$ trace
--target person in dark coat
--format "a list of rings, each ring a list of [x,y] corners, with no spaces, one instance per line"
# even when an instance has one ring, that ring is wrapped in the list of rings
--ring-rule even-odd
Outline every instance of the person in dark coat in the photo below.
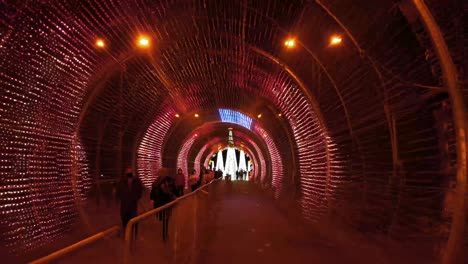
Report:
[[[196,184],[197,186],[199,176],[196,175],[196,171],[194,170],[192,170],[192,173],[189,178],[188,183],[190,187],[192,192],[196,189]]]
[[[185,184],[185,175],[183,174],[182,169],[179,168],[177,173],[175,177],[175,182],[176,196],[178,197],[183,196]]]
[[[175,191],[176,193],[174,182],[170,177],[168,177],[166,173],[168,171],[161,169],[158,177],[153,184],[150,195],[150,199],[153,200],[153,208],[157,208],[162,206],[172,201],[176,198]],[[163,241],[167,241],[168,237],[168,228],[169,220],[171,212],[171,208],[167,208],[159,212],[158,217],[160,222],[162,220],[163,230],[162,237]]]
[[[223,174],[221,170],[219,169],[218,169],[215,174],[215,178],[218,179],[222,178]]]
[[[117,190],[117,196],[120,201],[120,214],[123,228],[124,232],[128,222],[133,218],[137,216],[138,202],[142,195],[143,190],[143,186],[141,180],[133,175],[133,171],[131,169],[127,169],[124,177],[122,177],[119,183]],[[134,234],[136,237],[137,229],[137,225],[135,225]]]

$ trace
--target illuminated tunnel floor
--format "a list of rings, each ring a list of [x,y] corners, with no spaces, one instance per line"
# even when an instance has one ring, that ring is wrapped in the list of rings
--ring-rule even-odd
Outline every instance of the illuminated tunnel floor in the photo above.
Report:
[[[225,196],[222,200],[215,204],[214,208],[217,213],[216,222],[213,227],[213,232],[201,254],[198,263],[347,263],[351,263],[348,258],[335,254],[337,248],[333,243],[315,234],[313,237],[299,226],[292,223],[276,209],[273,203],[261,195],[250,185],[244,182],[232,183],[233,192]]]
[[[132,263],[282,263],[331,263],[416,263],[422,261],[413,250],[411,255],[392,252],[388,247],[384,251],[369,243],[339,239],[332,239],[330,235],[320,234],[292,220],[279,210],[270,199],[258,191],[257,187],[247,182],[238,181],[229,183],[223,182],[217,183],[216,188],[222,189],[223,195],[210,205],[210,221],[208,230],[203,234],[202,241],[197,257],[181,256],[175,262],[169,251],[170,243],[164,245],[160,241],[161,234],[159,229],[144,228],[140,229],[138,242],[139,246]],[[122,263],[123,253],[123,238],[110,238],[105,241],[61,259],[54,263],[85,263],[91,259],[95,263]],[[180,252],[189,252],[183,248]]]

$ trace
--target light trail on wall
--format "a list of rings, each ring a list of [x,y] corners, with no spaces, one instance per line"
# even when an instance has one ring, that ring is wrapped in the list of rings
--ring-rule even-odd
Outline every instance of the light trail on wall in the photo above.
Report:
[[[185,177],[185,186],[188,186],[188,175],[189,177],[188,170],[188,153],[193,144],[198,136],[197,132],[196,134],[191,135],[189,139],[186,140],[180,149],[180,150],[177,156],[177,169],[182,169],[182,171]]]
[[[147,130],[143,136],[137,150],[137,166],[138,174],[146,188],[151,188],[152,183],[156,180],[159,170],[162,166],[161,154],[163,143],[161,139],[165,137],[171,126],[174,120],[173,109],[168,106],[161,108],[161,113]]]
[[[79,139],[75,138],[75,123],[80,111],[80,107],[86,88],[86,83],[100,65],[93,51],[79,49],[91,39],[84,28],[69,19],[72,15],[62,8],[49,6],[38,12],[32,10],[18,10],[19,6],[13,7],[2,3],[2,11],[21,12],[17,20],[4,16],[2,23],[5,29],[0,46],[0,81],[1,87],[0,102],[0,221],[2,246],[16,254],[24,254],[62,237],[70,228],[77,216],[76,204],[83,202],[90,184],[87,155]],[[83,33],[82,37],[75,38],[70,28]]]
[[[278,198],[282,191],[283,185],[283,175],[284,175],[282,158],[274,141],[271,137],[263,128],[256,124],[253,129],[256,133],[262,136],[268,148],[269,153],[271,160],[272,174],[271,185],[273,186],[273,190],[276,198]],[[265,178],[262,178],[262,182],[266,180]]]
[[[201,148],[199,152],[195,158],[194,164],[194,168],[192,168],[196,171],[197,175],[199,175],[201,167],[200,162],[201,156],[205,150],[209,147],[210,144],[208,143]],[[211,142],[213,142],[212,140]],[[191,176],[191,173],[190,174]]]

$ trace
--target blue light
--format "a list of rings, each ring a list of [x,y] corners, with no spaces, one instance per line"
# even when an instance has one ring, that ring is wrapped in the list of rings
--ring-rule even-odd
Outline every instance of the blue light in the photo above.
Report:
[[[248,117],[248,116],[237,111],[232,110],[228,109],[218,109],[220,117],[222,122],[231,123],[233,123],[244,127],[250,130],[251,128],[252,122],[252,118]]]

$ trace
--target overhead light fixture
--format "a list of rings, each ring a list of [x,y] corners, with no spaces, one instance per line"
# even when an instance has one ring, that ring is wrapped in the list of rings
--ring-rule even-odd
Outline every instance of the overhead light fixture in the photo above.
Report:
[[[175,114],[175,117],[178,118],[181,116],[179,114]]]
[[[258,114],[257,117],[260,118],[262,117],[262,114]]]
[[[280,113],[279,112],[278,117],[281,117],[283,115]]]
[[[195,112],[194,117],[198,118],[200,116],[198,115],[200,114],[196,113]]]
[[[288,38],[284,43],[285,46],[289,49],[294,48],[296,44],[296,42],[294,38]]]
[[[137,40],[137,46],[141,48],[148,48],[150,45],[150,41],[149,37],[142,35],[140,35]]]
[[[105,47],[105,43],[103,39],[97,39],[95,45],[99,48],[103,48]]]
[[[330,40],[330,44],[331,46],[335,46],[341,44],[342,42],[342,37],[338,35],[335,35],[331,37]]]

